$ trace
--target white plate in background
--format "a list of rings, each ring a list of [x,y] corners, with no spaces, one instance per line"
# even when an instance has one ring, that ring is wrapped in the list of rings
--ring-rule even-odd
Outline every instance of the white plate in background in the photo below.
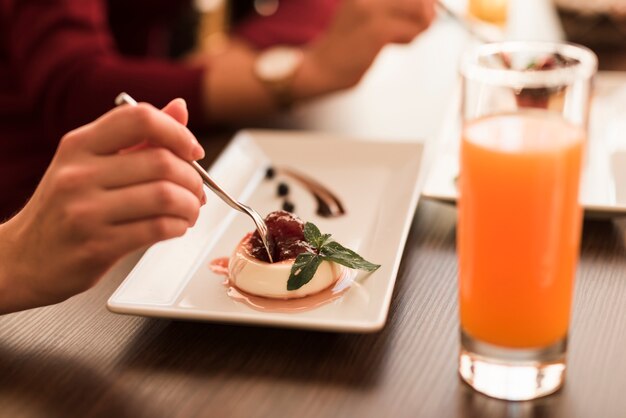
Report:
[[[208,203],[203,207],[197,224],[182,237],[157,244],[149,249],[108,301],[108,307],[112,312],[159,317],[351,332],[372,332],[381,329],[385,322],[402,253],[420,193],[422,178],[423,147],[422,143],[360,141],[308,133],[277,131],[244,131],[237,135],[213,165],[209,173],[225,190],[263,214],[279,209],[282,201],[276,197],[276,180],[270,182],[264,178],[266,169],[270,165],[290,167],[319,181],[340,197],[347,213],[339,218],[322,218],[315,214],[315,201],[304,189],[291,181],[290,199],[296,204],[296,212],[303,220],[315,223],[323,233],[332,233],[338,242],[356,251],[368,260],[383,265],[371,275],[360,273],[352,287],[339,299],[310,311],[295,313],[278,313],[258,311],[228,297],[222,278],[207,267],[211,260],[230,255],[243,236],[254,228],[252,221],[245,215],[233,210],[208,191]]]
[[[626,214],[626,72],[601,72],[597,75],[590,119],[590,130],[586,161],[582,176],[581,193],[581,202],[585,210],[585,216],[594,217],[607,217]],[[434,159],[430,167],[422,193],[423,197],[451,203],[456,202],[457,192],[455,181],[459,168],[460,114],[460,93],[453,100],[439,137]]]

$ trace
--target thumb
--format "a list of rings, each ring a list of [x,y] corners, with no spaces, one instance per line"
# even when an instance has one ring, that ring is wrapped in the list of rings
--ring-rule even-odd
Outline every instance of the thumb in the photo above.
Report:
[[[164,107],[162,111],[170,116],[180,123],[186,126],[188,122],[188,113],[187,106],[185,100],[181,98],[178,98],[173,100]]]

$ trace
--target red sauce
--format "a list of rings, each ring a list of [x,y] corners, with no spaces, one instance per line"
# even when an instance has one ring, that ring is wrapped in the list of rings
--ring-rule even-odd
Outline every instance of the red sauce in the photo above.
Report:
[[[229,257],[221,257],[214,260],[209,263],[209,267],[211,270],[213,272],[220,275],[228,276]]]

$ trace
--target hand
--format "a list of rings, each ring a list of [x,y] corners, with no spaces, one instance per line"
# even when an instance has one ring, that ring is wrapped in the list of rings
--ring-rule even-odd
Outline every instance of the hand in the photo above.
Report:
[[[419,34],[429,27],[435,16],[435,0],[343,0],[333,22],[325,34],[312,44],[307,52],[295,87],[300,90],[295,93],[302,98],[319,92],[323,93],[354,86],[363,76],[383,47],[391,43],[408,44]]]
[[[175,100],[160,111],[144,103],[136,107],[124,106],[113,110],[94,122],[71,132],[64,136],[48,169],[33,196],[21,212],[0,227],[0,313],[56,303],[91,287],[120,258],[130,252],[162,240],[180,236],[196,221],[204,196],[201,179],[187,161],[203,158],[204,153],[196,139],[186,127],[187,111],[183,100]]]
[[[326,32],[304,50],[303,62],[295,75],[291,89],[293,99],[301,101],[353,86],[360,80],[383,47],[390,43],[408,43],[429,26],[435,15],[435,0],[343,0],[332,23]],[[225,49],[215,56],[200,52],[187,58],[186,63],[192,65],[205,64],[207,68],[203,85],[203,97],[207,120],[216,123],[230,123],[254,119],[276,110],[277,104],[267,87],[261,83],[255,75],[253,69],[259,53],[242,39],[231,39]]]

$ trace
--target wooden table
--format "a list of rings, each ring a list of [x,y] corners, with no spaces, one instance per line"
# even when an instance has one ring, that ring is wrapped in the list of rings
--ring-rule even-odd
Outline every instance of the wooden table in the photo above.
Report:
[[[473,392],[457,378],[458,325],[455,240],[456,210],[452,206],[423,200],[419,205],[404,252],[387,324],[382,332],[369,335],[355,335],[183,322],[117,315],[107,312],[105,302],[137,260],[138,254],[127,258],[108,274],[97,287],[58,305],[0,317],[0,416],[13,417],[245,417],[568,417],[626,417],[626,219],[585,222],[570,341],[567,383],[562,392],[534,402],[510,403],[494,400]],[[415,118],[406,116],[404,128],[395,127],[396,137],[411,137]],[[363,133],[357,119],[350,123],[330,127],[342,132]],[[209,154],[214,157],[225,143],[225,139],[208,142]],[[377,128],[383,134],[386,124],[383,118]],[[415,135],[430,135],[428,126]]]
[[[570,342],[567,383],[560,393],[534,402],[508,403],[478,395],[457,379],[456,368],[458,341],[454,207],[422,200],[416,214],[403,257],[387,325],[380,334],[353,335],[182,322],[115,315],[106,311],[105,302],[124,277],[107,277],[95,288],[60,305],[0,317],[0,415],[10,417],[190,417],[201,416],[224,417],[411,417],[623,417],[626,410],[626,361],[624,356],[626,344],[626,219],[585,223]],[[128,259],[124,267],[129,268],[134,259]]]

